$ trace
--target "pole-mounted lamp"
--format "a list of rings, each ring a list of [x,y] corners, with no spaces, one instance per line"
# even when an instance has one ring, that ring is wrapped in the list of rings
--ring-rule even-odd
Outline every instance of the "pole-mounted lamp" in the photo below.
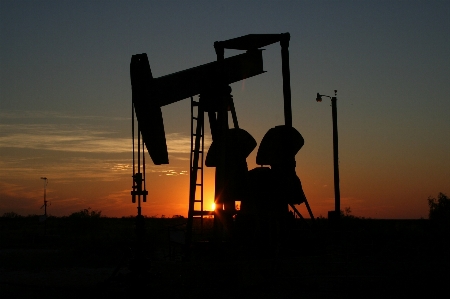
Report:
[[[334,90],[335,95],[333,97],[326,95],[322,95],[317,92],[316,102],[322,102],[322,97],[327,97],[331,99],[332,107],[333,136],[333,150],[334,172],[334,181],[335,203],[335,210],[329,212],[328,219],[339,219],[340,215],[340,198],[339,175],[339,170],[338,147],[338,142],[337,119],[337,99],[336,95],[338,90]]]

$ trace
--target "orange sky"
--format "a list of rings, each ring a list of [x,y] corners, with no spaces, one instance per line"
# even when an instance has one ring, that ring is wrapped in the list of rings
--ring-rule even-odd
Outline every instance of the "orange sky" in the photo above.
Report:
[[[450,1],[377,2],[373,1],[234,1],[220,2],[150,1],[143,3],[88,1],[1,1],[0,18],[0,209],[0,214],[13,211],[22,215],[43,214],[43,176],[48,178],[49,214],[63,216],[90,207],[110,217],[136,215],[136,205],[131,203],[131,91],[129,65],[132,54],[147,53],[154,78],[217,60],[212,43],[253,33],[290,33],[290,59],[293,126],[304,136],[305,144],[296,157],[298,174],[314,214],[325,216],[334,206],[331,106],[327,98],[321,104],[315,101],[316,93],[331,95],[338,89],[339,166],[342,207],[350,207],[354,215],[375,218],[426,218],[428,214],[427,198],[442,192],[450,196],[450,100],[450,61],[447,56],[450,51]],[[143,213],[148,216],[187,215],[189,177],[190,111],[189,100],[162,108],[170,158],[170,165],[153,166],[147,156],[149,201],[143,205]],[[284,123],[280,47],[275,43],[263,51],[265,73],[231,85],[240,127],[248,131],[258,143],[270,128]],[[213,169],[208,169],[205,185],[206,208],[214,195]],[[256,148],[247,160],[250,169],[255,167]],[[225,57],[242,53],[226,50]],[[307,216],[303,205],[299,210]]]
[[[0,206],[0,212],[14,211],[24,215],[43,213],[39,209],[43,203],[43,181],[39,178],[44,175],[49,179],[47,190],[47,198],[51,204],[48,208],[48,212],[53,215],[62,216],[89,207],[95,210],[101,210],[103,215],[118,217],[136,214],[136,204],[131,204],[131,151],[126,149],[124,153],[114,153],[115,146],[106,146],[112,153],[100,153],[93,156],[90,150],[81,158],[71,156],[66,153],[49,155],[38,149],[26,149],[25,154],[18,150],[1,150],[10,157],[9,161],[2,161],[2,166],[8,173],[0,183],[2,198]],[[418,218],[427,216],[427,197],[436,194],[423,190],[422,183],[423,175],[433,176],[434,168],[429,168],[429,173],[417,173],[414,169],[427,169],[419,164],[408,164],[393,168],[387,167],[395,161],[388,161],[372,168],[361,168],[360,163],[372,163],[358,160],[358,157],[349,157],[344,150],[340,158],[341,189],[341,208],[351,207],[353,215],[376,218]],[[148,202],[142,205],[143,214],[149,216],[158,216],[187,215],[189,178],[187,174],[189,162],[189,145],[187,137],[168,133],[168,136],[176,137],[175,141],[168,138],[171,165],[153,166],[147,154],[147,189],[149,193]],[[302,181],[303,187],[315,216],[326,216],[328,211],[334,209],[334,199],[332,157],[331,147],[313,155],[313,159],[308,159],[308,138],[306,144],[297,155],[297,172]],[[214,168],[206,168],[205,173],[205,209],[210,209],[214,194]],[[439,176],[430,181],[431,187],[437,189],[446,183],[447,178]],[[248,159],[249,169],[255,167],[255,150]],[[303,215],[307,216],[305,207],[301,205],[299,209]],[[80,138],[72,137],[80,145]],[[130,145],[130,140],[119,141]],[[401,165],[401,161],[397,161],[396,165]]]

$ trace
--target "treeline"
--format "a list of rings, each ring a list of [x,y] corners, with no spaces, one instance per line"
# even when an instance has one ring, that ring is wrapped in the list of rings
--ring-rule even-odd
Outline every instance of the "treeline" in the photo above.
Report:
[[[48,218],[74,218],[78,219],[93,218],[135,218],[137,215],[133,215],[118,217],[109,217],[102,215],[102,210],[92,210],[90,207],[79,211],[71,213],[69,216],[62,216],[60,217],[49,215]],[[17,218],[38,218],[44,216],[42,215],[33,214],[24,216],[13,211],[11,212],[7,212],[3,214],[0,218],[6,218],[10,219]],[[157,215],[159,214],[150,216],[142,215],[146,218],[158,218],[165,219],[169,218],[184,219],[185,217],[181,215],[173,215],[172,217],[168,217],[165,215]]]
[[[429,196],[427,200],[429,207],[429,219],[435,222],[446,224],[450,224],[450,198],[444,193],[440,192],[436,198],[431,196]],[[98,210],[92,210],[89,206],[87,209],[83,209],[79,211],[71,213],[69,216],[62,216],[62,218],[66,217],[79,219],[86,218],[95,218],[106,217],[102,215],[102,211]],[[42,217],[42,215],[33,215],[23,216],[13,211],[7,212],[2,215],[1,218],[29,218]],[[346,209],[340,211],[340,218],[361,219],[365,219],[364,217],[360,217],[352,215],[350,206],[345,208]],[[164,215],[158,216],[159,215],[149,216],[144,216],[146,218],[170,218]],[[184,218],[184,216],[180,215],[173,215],[171,218]],[[119,218],[134,218],[136,215],[132,215],[128,216],[123,216]],[[51,215],[47,217],[56,217]],[[319,216],[318,218],[324,218]],[[110,218],[116,218],[115,216]]]
[[[71,218],[98,218],[102,217],[102,212],[98,210],[93,210],[89,207],[90,208],[79,210],[81,211],[74,212],[69,215],[70,216],[63,216],[59,218],[62,218],[66,217]],[[44,215],[38,215],[34,214],[34,215],[23,216],[17,213],[12,211],[13,212],[8,212],[4,213],[1,217],[4,218],[32,218],[41,217]],[[50,216],[47,217],[50,217],[55,218],[55,216],[48,215]]]

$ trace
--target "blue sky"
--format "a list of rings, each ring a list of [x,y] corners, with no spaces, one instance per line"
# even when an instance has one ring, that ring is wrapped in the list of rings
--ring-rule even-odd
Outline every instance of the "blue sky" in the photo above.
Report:
[[[0,8],[0,214],[13,210],[25,214],[39,213],[42,199],[42,176],[49,177],[48,196],[52,201],[51,213],[62,215],[90,206],[110,215],[133,214],[136,207],[130,203],[131,123],[131,90],[129,71],[130,55],[147,52],[154,78],[216,60],[213,42],[253,33],[291,33],[290,58],[293,123],[305,139],[305,145],[297,156],[297,170],[313,211],[323,215],[333,208],[333,181],[331,108],[326,100],[319,104],[314,101],[317,92],[332,95],[334,89],[338,89],[338,117],[342,205],[351,207],[354,214],[374,218],[415,218],[427,216],[426,197],[450,192],[450,79],[450,1],[117,1],[2,1]],[[171,164],[160,167],[149,165],[151,194],[156,194],[143,210],[149,215],[187,214],[189,130],[189,100],[163,107]],[[250,132],[259,143],[268,129],[283,122],[280,46],[271,44],[263,53],[265,74],[232,85],[240,126]],[[249,166],[254,167],[255,151],[248,159]],[[225,56],[239,55],[240,51],[226,51]],[[213,195],[213,185],[208,192]]]

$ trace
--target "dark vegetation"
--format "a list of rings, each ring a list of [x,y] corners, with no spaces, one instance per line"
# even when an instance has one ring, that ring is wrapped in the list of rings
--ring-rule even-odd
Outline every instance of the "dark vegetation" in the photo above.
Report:
[[[208,297],[229,298],[344,298],[353,297],[376,298],[382,297],[393,298],[414,295],[434,296],[444,289],[449,277],[449,198],[441,192],[437,198],[429,198],[430,219],[404,220],[387,220],[365,219],[351,215],[350,208],[343,210],[340,226],[330,226],[326,218],[318,218],[315,225],[298,221],[293,225],[294,229],[283,235],[284,245],[272,246],[263,240],[252,240],[251,245],[243,246],[232,242],[226,243],[214,249],[209,243],[197,242],[192,248],[192,256],[190,260],[183,259],[184,246],[169,239],[170,232],[181,232],[187,219],[179,218],[145,218],[146,235],[143,241],[145,252],[150,264],[147,274],[142,280],[130,278],[126,263],[133,257],[135,234],[135,217],[112,218],[102,217],[101,212],[88,209],[73,213],[68,217],[49,217],[45,222],[39,222],[39,216],[23,217],[14,213],[8,213],[0,217],[0,288],[7,298],[31,297],[36,298],[109,298],[138,296],[140,284],[151,298],[204,298]],[[211,239],[212,219],[205,219],[204,232],[200,234],[198,222],[194,236],[196,241]],[[93,275],[87,283],[73,273],[82,273]],[[57,272],[60,283],[42,278]]]
[[[429,211],[429,218],[433,225],[435,230],[450,229],[450,199],[444,193],[439,193],[438,198],[428,197]]]

